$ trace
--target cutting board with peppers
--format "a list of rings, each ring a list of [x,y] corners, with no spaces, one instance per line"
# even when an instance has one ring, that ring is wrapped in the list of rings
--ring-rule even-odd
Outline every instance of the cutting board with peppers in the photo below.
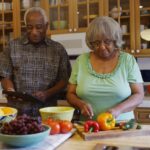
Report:
[[[76,127],[77,131],[84,140],[92,140],[101,139],[114,138],[123,137],[136,136],[140,136],[145,135],[143,136],[149,135],[150,137],[150,126],[148,130],[148,128],[144,128],[144,125],[140,125],[140,129],[137,129],[138,124],[136,123],[135,123],[133,128],[125,130],[124,130],[119,127],[115,127],[114,129],[106,131],[91,132],[89,131],[90,132],[85,132],[84,127],[82,122],[82,125],[77,123],[75,123],[74,126]]]

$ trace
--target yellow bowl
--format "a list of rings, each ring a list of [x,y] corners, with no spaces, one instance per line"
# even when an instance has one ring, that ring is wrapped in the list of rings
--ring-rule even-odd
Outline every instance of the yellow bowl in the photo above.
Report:
[[[18,110],[17,112],[17,109],[10,107],[0,107],[0,123],[8,122],[16,118],[17,114]]]
[[[75,109],[72,107],[56,106],[58,107],[49,107],[41,108],[39,111],[41,115],[41,117],[43,121],[47,119],[48,118],[63,120],[66,120],[71,121],[73,117],[73,114]]]

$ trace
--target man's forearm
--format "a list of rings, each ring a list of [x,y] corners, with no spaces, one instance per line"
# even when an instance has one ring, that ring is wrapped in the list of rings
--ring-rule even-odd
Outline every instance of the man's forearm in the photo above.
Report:
[[[67,85],[67,81],[64,81],[62,80],[60,81],[54,86],[46,91],[48,97],[53,95],[59,92],[63,89],[65,89]]]
[[[8,78],[3,78],[1,81],[2,88],[5,90],[10,91],[15,91],[13,82]]]

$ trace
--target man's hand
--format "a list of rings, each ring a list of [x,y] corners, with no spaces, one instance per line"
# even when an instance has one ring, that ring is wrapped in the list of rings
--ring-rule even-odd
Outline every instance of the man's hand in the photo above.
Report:
[[[45,102],[45,101],[47,97],[48,96],[46,91],[38,91],[34,93],[33,92],[33,96],[37,97],[38,99],[44,102]]]

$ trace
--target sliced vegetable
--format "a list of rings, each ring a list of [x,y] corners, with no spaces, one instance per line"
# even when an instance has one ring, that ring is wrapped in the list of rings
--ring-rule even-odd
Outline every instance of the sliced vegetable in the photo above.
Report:
[[[136,128],[137,129],[141,129],[142,127],[139,123]]]
[[[128,122],[120,123],[120,128],[124,130],[126,130],[134,128],[135,122],[135,120],[133,119],[129,120]]]
[[[84,127],[84,131],[87,132],[98,132],[100,130],[98,122],[97,122],[93,120],[89,120],[85,122]]]

